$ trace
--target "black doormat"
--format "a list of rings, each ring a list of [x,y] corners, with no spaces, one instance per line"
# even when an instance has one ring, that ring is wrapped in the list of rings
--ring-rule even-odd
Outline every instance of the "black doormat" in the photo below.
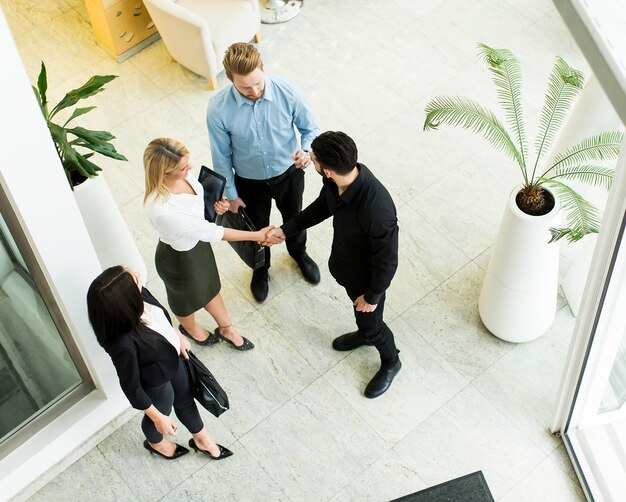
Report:
[[[391,502],[490,502],[495,502],[484,477],[481,470],[473,473],[454,479],[445,482],[397,499]]]

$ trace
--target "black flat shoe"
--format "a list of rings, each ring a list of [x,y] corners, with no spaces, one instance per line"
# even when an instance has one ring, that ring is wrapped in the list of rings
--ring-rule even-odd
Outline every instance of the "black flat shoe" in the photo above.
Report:
[[[153,448],[147,440],[144,440],[143,444],[144,448],[148,450],[152,454],[156,454],[168,460],[173,460],[178,458],[190,452],[188,449],[176,443],[176,448],[173,455],[171,456],[164,455],[164,454]]]
[[[209,451],[201,449],[196,445],[194,440],[195,439],[191,438],[188,443],[191,448],[197,452],[203,453],[207,455],[214,460],[219,460],[232,456],[233,452],[219,444],[218,445],[220,452],[219,456],[213,456]]]
[[[217,328],[214,334],[215,337],[224,341],[231,345],[231,347],[237,350],[242,351],[252,350],[255,346],[251,341],[246,338],[242,336],[243,341],[243,345],[236,345],[230,340],[224,337],[220,332],[220,328]]]
[[[209,333],[207,339],[200,341],[195,339],[191,335],[183,326],[179,324],[179,329],[181,333],[185,336],[189,338],[197,344],[201,346],[208,346],[213,345],[219,342],[219,338],[214,335],[213,333]]]

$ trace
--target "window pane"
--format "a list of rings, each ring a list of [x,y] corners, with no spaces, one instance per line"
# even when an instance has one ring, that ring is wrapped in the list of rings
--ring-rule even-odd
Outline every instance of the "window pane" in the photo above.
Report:
[[[0,216],[0,443],[81,384],[81,378],[69,354],[7,226],[4,219]]]

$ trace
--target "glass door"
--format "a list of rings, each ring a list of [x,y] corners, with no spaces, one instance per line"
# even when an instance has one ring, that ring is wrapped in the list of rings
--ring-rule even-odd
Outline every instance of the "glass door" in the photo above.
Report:
[[[625,499],[626,489],[626,239],[624,233],[626,226],[626,212],[621,222],[619,236],[597,313],[592,334],[585,354],[575,399],[564,432],[564,439],[581,475],[590,499],[600,501],[621,501]]]
[[[90,377],[79,355],[45,278],[4,195],[0,194],[0,459],[94,388]]]
[[[621,502],[626,500],[626,145],[622,145],[622,152],[618,162],[600,233],[568,356],[559,394],[559,403],[552,431],[560,432],[588,500],[600,502]]]

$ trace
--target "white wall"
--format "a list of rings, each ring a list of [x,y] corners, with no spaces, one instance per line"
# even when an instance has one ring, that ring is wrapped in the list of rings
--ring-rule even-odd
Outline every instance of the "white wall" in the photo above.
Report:
[[[87,288],[91,281],[101,270],[98,260],[64,174],[59,160],[3,14],[0,9],[0,53],[3,57],[3,69],[0,78],[0,184],[9,197],[64,316],[96,384],[97,390],[52,423],[0,462],[0,499],[10,498],[80,445],[128,407],[128,403],[121,392],[114,370],[106,353],[99,347],[88,323],[85,300]]]

